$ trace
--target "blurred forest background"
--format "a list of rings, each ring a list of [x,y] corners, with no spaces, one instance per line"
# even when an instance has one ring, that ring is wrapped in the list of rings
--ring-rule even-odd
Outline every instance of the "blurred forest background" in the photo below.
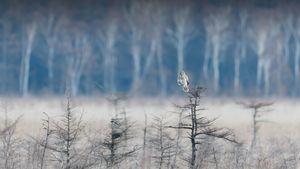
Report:
[[[208,93],[212,95],[239,96],[300,96],[300,19],[299,15],[300,3],[295,0],[287,0],[283,1],[275,0],[266,1],[256,0],[213,0],[189,1],[171,0],[167,1],[151,0],[39,0],[1,0],[0,7],[0,94],[5,95],[63,95],[67,89],[74,95],[99,95],[117,92],[126,92],[137,95],[164,96],[182,93],[176,83],[177,73],[183,69],[188,73],[193,84],[199,84],[208,87]]]

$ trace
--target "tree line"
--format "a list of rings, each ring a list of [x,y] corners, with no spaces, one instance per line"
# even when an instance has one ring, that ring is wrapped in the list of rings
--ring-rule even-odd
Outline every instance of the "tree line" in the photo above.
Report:
[[[211,1],[207,0],[199,1],[104,1],[36,1],[32,0],[22,1],[6,1],[1,4],[0,21],[0,67],[1,71],[0,92],[4,94],[18,94],[24,96],[31,94],[63,94],[67,89],[74,95],[81,95],[104,94],[116,92],[127,92],[137,94],[159,95],[163,96],[176,93],[176,88],[173,82],[179,71],[185,70],[191,74],[198,83],[214,86],[208,92],[212,94],[239,95],[290,95],[295,96],[299,95],[300,58],[299,49],[299,18],[298,9],[299,3],[295,1],[280,2],[276,1],[263,2],[254,0],[245,2],[235,1]]]

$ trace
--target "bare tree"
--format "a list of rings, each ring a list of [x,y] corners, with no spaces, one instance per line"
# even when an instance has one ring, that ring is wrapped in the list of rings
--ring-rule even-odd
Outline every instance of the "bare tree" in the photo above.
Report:
[[[175,144],[174,139],[172,138],[167,130],[169,130],[165,127],[167,126],[167,122],[161,117],[154,117],[154,121],[151,127],[152,130],[149,142],[153,150],[152,154],[152,158],[154,159],[158,169],[165,168],[170,168],[171,166],[171,160],[175,153],[175,148],[174,150]]]
[[[28,95],[29,83],[30,63],[32,51],[32,49],[36,33],[36,23],[34,22],[32,23],[26,23],[24,26],[22,42],[22,53],[21,64],[19,80],[20,84],[20,91],[21,95],[25,96]]]
[[[240,8],[238,14],[238,26],[237,37],[239,38],[239,42],[236,43],[236,52],[234,58],[234,90],[237,95],[240,90],[240,67],[241,61],[243,58],[244,60],[246,56],[247,44],[247,33],[245,33],[245,30],[247,30],[247,24],[249,15],[249,11],[245,8]]]
[[[23,166],[20,168],[29,169],[36,169],[40,168],[41,164],[40,161],[41,163],[42,148],[39,143],[34,139],[24,139],[24,141],[22,141],[22,145],[21,149],[18,150],[21,152],[22,152],[22,159],[21,157],[22,162],[20,166]]]
[[[173,148],[175,149],[174,156],[172,164],[172,168],[171,166],[172,169],[177,168],[177,161],[181,152],[181,148],[180,144],[182,139],[181,140],[182,134],[181,129],[179,128],[177,128],[176,135],[175,147]],[[181,112],[178,112],[178,121],[177,125],[178,127],[181,123],[182,125],[183,116],[182,118],[183,114],[183,111],[179,111]]]
[[[298,31],[295,32],[296,36],[296,47],[294,61],[295,67],[294,65],[294,70],[296,85],[294,86],[299,86],[296,84],[299,84],[300,68],[300,37],[299,39],[300,35],[300,32]],[[300,30],[298,29],[297,28],[300,27],[300,21],[298,18],[296,24],[297,26],[296,30]]]
[[[144,15],[146,10],[144,10],[146,6],[144,2],[142,1],[130,1],[129,8],[124,10],[126,21],[128,22],[130,39],[131,41],[131,45],[130,52],[132,56],[133,60],[133,80],[131,88],[131,90],[135,91],[138,90],[141,83],[141,76],[142,68],[141,70],[142,54],[142,40],[144,32],[143,26],[145,21],[144,20],[145,16]]]
[[[187,137],[190,141],[191,153],[190,157],[185,160],[188,162],[190,168],[193,169],[198,168],[198,164],[196,163],[197,155],[197,146],[201,146],[203,136],[207,136],[217,138],[223,139],[231,142],[238,143],[235,139],[234,134],[231,130],[224,128],[219,128],[214,125],[216,119],[209,119],[200,114],[203,109],[199,107],[200,105],[200,99],[203,92],[205,88],[199,87],[191,88],[185,93],[188,99],[188,103],[183,106],[177,106],[183,111],[184,121],[178,125],[168,127],[178,129],[187,130],[189,134]]]
[[[147,168],[147,167],[151,162],[148,157],[150,156],[148,155],[152,153],[147,152],[149,151],[148,146],[149,142],[148,144],[148,121],[147,114],[145,114],[144,126],[143,133],[143,144],[142,149],[143,153],[142,162],[141,161],[142,165],[142,168]],[[146,160],[147,159],[149,160]]]
[[[76,119],[73,108],[70,102],[70,97],[67,100],[65,113],[60,121],[53,122],[53,127],[51,137],[48,137],[48,143],[44,142],[43,146],[44,146],[51,152],[51,156],[54,161],[58,162],[58,166],[63,169],[82,168],[86,168],[86,166],[83,166],[82,160],[82,152],[86,147],[81,144],[80,148],[78,145],[83,140],[80,140],[80,134],[82,133],[83,127],[82,121],[80,116],[80,119]]]
[[[51,166],[51,163],[48,162],[50,161],[48,158],[50,154],[47,150],[48,144],[49,144],[49,140],[53,130],[50,129],[50,117],[45,113],[44,113],[46,117],[45,119],[42,119],[42,129],[45,130],[45,135],[42,135],[32,136],[28,139],[26,139],[24,145],[27,157],[26,162],[27,168],[35,168],[33,169],[41,168],[39,169],[47,168],[47,166]]]
[[[265,109],[273,105],[273,103],[271,102],[253,101],[251,101],[247,103],[240,102],[237,104],[240,104],[247,109],[250,109],[252,114],[252,138],[250,146],[250,150],[253,150],[255,147],[257,143],[258,132],[260,127],[262,123],[267,121],[266,119],[262,119],[263,113],[270,110],[267,110]]]
[[[294,70],[293,70],[295,82],[295,90],[296,92],[299,91],[299,86],[298,88],[300,81],[300,33],[299,29],[300,25],[300,19],[297,17],[299,14],[297,9],[299,5],[297,5],[292,9],[290,9],[292,13],[291,15],[292,15],[294,19],[292,23],[291,23],[293,27],[293,36],[295,40],[295,51],[293,59],[294,59]],[[291,19],[289,18],[288,18],[289,20]]]
[[[0,24],[2,28],[1,35],[1,60],[0,64],[1,68],[1,78],[3,79],[0,85],[1,85],[1,91],[5,93],[8,91],[10,82],[11,83],[15,83],[14,79],[9,79],[8,72],[12,70],[12,66],[9,65],[9,59],[12,55],[12,51],[10,50],[14,44],[15,45],[17,46],[16,37],[15,33],[13,33],[13,21],[10,20],[12,19],[7,19],[11,17],[11,9],[8,9],[0,18]]]
[[[232,7],[228,6],[220,8],[212,7],[211,10],[207,11],[208,14],[203,15],[204,29],[205,27],[206,35],[206,39],[205,54],[204,58],[203,69],[204,76],[207,80],[208,78],[208,69],[209,61],[211,58],[212,62],[213,76],[213,82],[214,90],[217,94],[219,92],[220,74],[219,65],[220,63],[221,51],[225,49],[226,47],[225,43],[223,43],[226,39],[226,38],[231,21],[231,8]]]
[[[113,109],[113,111],[115,118],[118,118],[119,115],[121,110],[124,108],[122,104],[125,104],[126,99],[127,101],[127,96],[125,94],[119,93],[121,94],[112,94],[111,96],[107,97],[107,100],[111,105]]]
[[[282,30],[283,36],[284,34],[283,39],[284,58],[285,63],[289,61],[290,53],[291,50],[290,45],[290,40],[293,38],[294,34],[295,20],[294,11],[292,7],[286,6],[287,5],[283,3],[277,8],[279,8],[277,11]],[[287,9],[289,10],[286,10]]]
[[[156,63],[158,67],[158,73],[160,85],[160,94],[164,97],[167,93],[167,84],[166,73],[164,64],[163,49],[163,35],[165,32],[165,28],[167,20],[166,21],[166,16],[167,8],[159,2],[154,1],[149,4],[146,5],[145,13],[149,18],[149,26],[152,29],[146,32],[151,32],[148,34],[150,42],[149,47],[149,55],[146,57],[143,71],[142,80],[146,82],[147,74],[149,74],[149,71],[152,65]],[[155,24],[155,27],[150,26]]]
[[[111,121],[111,130],[106,137],[103,142],[102,145],[105,150],[108,150],[103,152],[102,156],[106,162],[106,168],[113,168],[117,166],[122,162],[127,159],[131,157],[135,154],[138,149],[137,146],[131,147],[129,149],[127,142],[132,137],[128,137],[129,131],[130,131],[132,126],[127,124],[127,128],[122,118],[112,118]]]
[[[37,33],[38,38],[42,38],[45,42],[45,45],[43,49],[45,52],[45,54],[41,55],[41,58],[45,63],[47,70],[47,89],[49,93],[53,94],[55,85],[54,82],[55,75],[55,71],[57,68],[55,62],[56,58],[55,57],[58,53],[58,49],[60,41],[59,31],[63,31],[64,26],[59,22],[64,21],[66,21],[61,19],[66,15],[65,11],[66,10],[61,7],[62,4],[57,1],[47,1],[44,5],[37,9],[39,14],[36,18],[38,28]]]
[[[264,56],[265,48],[267,40],[267,29],[264,29],[265,26],[264,23],[261,23],[261,27],[262,27],[257,33],[256,40],[257,46],[257,52],[259,56],[259,58],[257,70],[257,83],[258,87],[261,83],[261,78],[263,69],[264,70],[266,70],[265,73],[267,73],[269,69],[270,65],[270,63],[269,58],[267,58]],[[269,85],[267,84],[269,83],[268,79],[268,75],[265,74],[265,83],[266,89]],[[265,67],[265,69],[262,68]],[[267,59],[264,59],[265,58]]]
[[[280,24],[277,23],[275,11],[271,10],[258,10],[255,15],[252,16],[253,26],[251,30],[249,31],[255,43],[254,48],[257,52],[258,57],[256,82],[257,86],[257,89],[259,89],[263,81],[263,87],[265,95],[269,94],[270,90],[270,81],[271,81],[270,77],[271,67],[282,55],[282,50],[280,34]],[[276,46],[276,48],[273,47]]]
[[[282,41],[281,39],[280,46],[282,51],[281,54],[282,56],[277,59],[279,63],[278,66],[279,66],[276,72],[277,77],[276,77],[278,82],[280,86],[277,90],[281,94],[286,93],[292,91],[287,87],[290,81],[294,80],[295,87],[300,85],[298,85],[299,79],[299,74],[297,70],[299,66],[299,59],[295,57],[299,53],[299,49],[298,31],[298,23],[297,18],[299,5],[296,4],[279,2],[277,9],[277,13],[278,17],[277,22],[278,24],[279,22],[281,31],[280,30]],[[289,67],[292,60],[294,60],[294,68]],[[294,46],[295,47],[291,48],[291,41],[293,41]],[[298,86],[295,91],[294,94],[297,94]]]
[[[166,77],[164,67],[164,63],[162,47],[162,36],[165,30],[164,26],[166,21],[165,12],[165,8],[162,4],[155,1],[151,2],[143,1],[131,1],[129,8],[125,10],[125,16],[129,24],[129,33],[131,44],[130,52],[133,58],[133,80],[131,88],[132,92],[138,90],[142,84],[146,77],[149,72],[151,64],[155,61],[158,67],[157,73],[158,72],[160,87],[161,91],[160,92],[162,96],[166,95],[166,87],[167,89]],[[144,39],[148,36],[149,38],[149,54],[143,59],[143,51],[145,50],[143,47],[144,43],[143,39]],[[148,30],[147,27],[152,25],[156,26]]]
[[[118,38],[118,32],[117,17],[112,14],[110,14],[105,22],[101,23],[106,25],[103,29],[99,29],[97,32],[98,37],[99,41],[98,41],[101,46],[101,53],[103,57],[103,79],[104,85],[103,83],[104,90],[113,93],[116,91],[115,76],[116,63],[117,59],[115,46]]]
[[[195,37],[196,30],[193,24],[192,19],[192,10],[190,6],[184,6],[174,10],[173,13],[174,26],[175,25],[174,31],[170,31],[168,32],[171,36],[171,40],[175,47],[176,47],[177,53],[177,73],[178,73],[183,70],[184,70],[184,60],[185,50],[188,43],[193,37]]]
[[[197,148],[197,154],[198,158],[197,160],[197,164],[199,168],[213,168],[217,169],[221,167],[220,166],[221,161],[219,155],[222,153],[218,151],[220,151],[222,147],[218,144],[215,138],[210,137],[206,136],[208,137],[203,137],[202,140],[201,146]]]
[[[84,31],[82,27],[78,29],[80,30],[74,31],[70,34],[66,35],[65,39],[64,50],[67,50],[67,54],[65,58],[66,66],[66,81],[67,89],[70,89],[71,94],[74,96],[78,95],[81,78],[85,70],[89,60],[91,58],[92,52],[91,46],[87,35]]]
[[[108,100],[113,106],[114,113],[114,118],[111,119],[110,132],[107,133],[103,141],[100,142],[100,146],[102,147],[101,157],[103,158],[106,163],[106,168],[111,168],[118,167],[122,162],[123,168],[130,164],[127,160],[133,158],[139,148],[138,148],[136,144],[131,142],[135,135],[135,131],[133,127],[134,123],[129,120],[127,114],[126,110],[121,111],[121,102],[123,102],[127,99],[126,95],[121,94],[117,95],[117,94],[111,96]]]
[[[43,169],[45,164],[46,153],[49,142],[50,135],[52,134],[53,130],[50,129],[50,118],[45,112],[44,114],[46,115],[46,119],[43,119],[43,128],[45,131],[45,137],[42,143],[42,147],[43,147],[41,156],[40,169]]]
[[[44,24],[40,27],[45,26],[45,30],[43,27],[42,31],[43,30],[42,32],[46,41],[48,50],[47,59],[47,66],[48,70],[47,74],[48,78],[48,86],[50,91],[53,92],[54,82],[54,73],[55,65],[54,67],[55,51],[56,50],[55,47],[58,39],[57,27],[59,17],[60,16],[56,15],[54,11],[49,11],[45,17],[45,19],[46,25],[43,21],[41,24]]]
[[[1,140],[0,144],[1,154],[0,158],[1,160],[1,166],[5,169],[16,169],[20,162],[20,159],[17,158],[20,154],[20,150],[21,140],[17,137],[16,132],[16,128],[18,124],[21,117],[17,118],[16,120],[12,121],[8,118],[8,108],[6,104],[5,103],[3,107],[5,116],[3,124],[4,124],[1,130],[0,136]]]

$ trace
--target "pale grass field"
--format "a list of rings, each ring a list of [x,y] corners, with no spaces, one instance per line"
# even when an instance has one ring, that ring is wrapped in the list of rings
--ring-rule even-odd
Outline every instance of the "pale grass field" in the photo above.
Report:
[[[66,98],[53,98],[32,97],[28,98],[2,98],[1,101],[2,108],[0,117],[4,119],[4,108],[7,104],[8,115],[10,119],[14,119],[22,115],[18,128],[18,134],[35,136],[41,132],[41,120],[46,116],[42,113],[45,112],[53,119],[58,119],[64,112],[64,105],[66,102]],[[238,139],[247,144],[251,139],[251,111],[243,108],[242,106],[236,104],[237,101],[241,101],[241,99],[223,98],[203,98],[202,107],[206,109],[203,113],[204,116],[212,118],[218,117],[216,124],[221,127],[226,127],[234,130]],[[268,101],[274,101],[271,112],[267,112],[263,118],[270,121],[262,125],[259,135],[262,140],[266,140],[274,138],[288,137],[296,140],[299,135],[297,131],[300,129],[300,100],[294,99],[271,99]],[[174,104],[183,104],[185,99],[181,98],[170,97],[165,99],[153,98],[135,98],[120,103],[119,108],[120,112],[125,109],[132,121],[142,130],[146,113],[148,118],[148,123],[151,123],[151,119],[155,116],[162,116],[169,120],[171,123],[176,121],[177,115],[172,112],[176,111]],[[73,98],[72,101],[78,116],[83,113],[83,120],[86,125],[91,128],[98,129],[104,128],[108,126],[110,122],[110,118],[114,117],[114,107],[105,98],[93,97],[87,98]],[[242,99],[242,101],[247,101],[247,99]]]

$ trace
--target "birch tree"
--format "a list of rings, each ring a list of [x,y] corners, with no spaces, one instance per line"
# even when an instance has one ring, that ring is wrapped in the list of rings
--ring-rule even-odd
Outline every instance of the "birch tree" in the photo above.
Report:
[[[0,52],[1,58],[1,83],[1,88],[0,88],[2,92],[7,92],[9,87],[7,86],[11,83],[16,83],[12,80],[16,80],[14,79],[9,79],[8,73],[11,69],[11,66],[9,66],[9,59],[12,54],[11,50],[12,45],[17,45],[17,44],[14,37],[15,37],[15,34],[12,32],[13,28],[13,22],[7,18],[9,18],[12,17],[10,13],[10,10],[12,9],[10,9],[4,13],[0,18],[0,24],[2,28],[2,31],[0,32],[1,36],[1,42],[0,40],[1,48],[0,46],[1,54]]]
[[[275,32],[274,40],[271,41],[273,46],[271,50],[272,50],[275,56],[274,59],[275,63],[274,65],[276,66],[270,66],[272,67],[276,67],[276,72],[274,81],[276,85],[276,91],[278,95],[282,95],[288,92],[289,92],[289,88],[287,87],[292,79],[293,78],[292,74],[292,70],[289,65],[291,54],[291,45],[291,41],[294,35],[294,31],[293,31],[295,23],[295,18],[293,14],[293,8],[287,6],[283,4],[281,4],[282,6],[277,7],[275,10],[275,18],[272,25],[273,28],[272,32]],[[290,9],[286,11],[288,12],[284,12],[285,9]],[[274,72],[273,69],[272,72]]]
[[[125,12],[126,21],[128,22],[129,30],[130,42],[131,40],[130,52],[132,56],[133,60],[133,79],[131,87],[131,89],[133,92],[139,89],[139,87],[141,83],[141,75],[142,69],[141,71],[142,47],[142,38],[144,33],[143,30],[144,13],[145,5],[142,1],[131,1],[129,5],[129,8],[124,10]]]
[[[288,13],[284,13],[283,15],[283,11],[279,11],[280,19],[279,17],[280,21],[278,22],[280,22],[284,36],[284,44],[283,42],[284,48],[284,52],[285,62],[288,62],[289,60],[291,48],[290,47],[290,41],[293,36],[294,21],[295,19],[293,13],[289,11]]]
[[[20,84],[19,86],[20,88],[20,92],[22,96],[27,96],[28,94],[29,87],[30,69],[30,65],[32,50],[33,45],[36,33],[36,23],[34,22],[30,23],[25,23],[24,25],[22,37],[22,49],[21,64],[19,80]]]
[[[163,49],[163,35],[165,31],[166,22],[167,22],[166,14],[166,10],[167,10],[165,6],[158,3],[151,3],[149,8],[144,9],[148,12],[149,19],[149,23],[148,24],[152,25],[156,25],[148,32],[151,32],[147,35],[150,36],[149,39],[149,53],[146,58],[145,61],[142,78],[145,82],[150,69],[153,65],[157,64],[158,68],[158,72],[160,87],[160,95],[165,96],[167,92],[167,82],[165,68],[164,64]]]
[[[45,17],[46,23],[44,31],[42,32],[45,38],[47,45],[48,50],[46,62],[47,62],[48,73],[47,71],[48,85],[49,89],[52,93],[54,91],[53,87],[54,83],[54,64],[55,50],[55,46],[57,42],[57,30],[58,16],[53,12],[49,12]]]
[[[226,47],[226,43],[222,43],[226,41],[226,34],[230,26],[231,22],[231,6],[226,6],[228,7],[224,7],[212,10],[213,11],[208,11],[208,14],[204,15],[203,18],[204,26],[206,34],[206,40],[205,53],[203,67],[203,72],[205,79],[208,79],[208,74],[209,76],[208,70],[209,60],[212,60],[213,80],[213,88],[216,93],[220,92],[219,91],[220,75],[220,71],[219,67],[221,59],[221,53]]]
[[[254,21],[253,22],[253,28],[251,31],[254,39],[255,47],[258,56],[257,71],[256,81],[257,87],[258,92],[260,87],[263,83],[263,89],[265,95],[269,94],[270,88],[270,78],[271,66],[277,58],[281,56],[281,45],[279,40],[280,26],[276,21],[273,11],[266,11],[262,10],[257,12],[257,16],[252,16]],[[274,46],[276,47],[274,51]]]
[[[168,31],[171,36],[171,40],[177,51],[177,73],[178,73],[183,70],[184,70],[184,66],[185,50],[189,41],[195,36],[196,31],[194,26],[192,22],[192,10],[190,6],[184,6],[174,10],[172,14],[174,23],[175,26],[173,31]]]
[[[103,86],[105,90],[110,92],[113,93],[116,91],[115,76],[116,63],[117,59],[115,49],[116,51],[115,47],[118,35],[117,34],[118,29],[117,20],[112,16],[111,20],[104,24],[106,24],[107,25],[98,31],[97,30],[98,38],[101,46],[101,53],[103,57],[103,82],[104,82]]]
[[[88,38],[87,34],[84,33],[83,30],[79,30],[78,32],[76,31],[71,34],[69,34],[65,42],[65,48],[68,52],[66,56],[65,55],[66,69],[66,82],[67,88],[69,88],[72,95],[74,96],[78,95],[81,78],[84,72],[88,62],[92,54],[92,50]]]
[[[261,23],[261,28],[258,29],[261,29],[257,32],[256,41],[256,47],[258,58],[257,74],[256,79],[256,83],[258,87],[261,83],[262,73],[263,70],[266,70],[266,73],[269,68],[270,62],[264,55],[265,50],[266,46],[268,29],[267,29],[263,23]],[[268,85],[267,79],[268,80],[266,75],[265,74],[265,78],[266,76],[265,81],[267,87]],[[265,69],[262,68],[264,67]]]
[[[58,52],[57,47],[58,49],[57,45],[59,37],[58,37],[60,29],[63,30],[60,26],[64,23],[60,23],[65,14],[63,11],[64,11],[63,7],[60,7],[61,3],[54,1],[50,1],[45,3],[45,5],[40,8],[39,9],[40,17],[39,15],[38,23],[40,36],[45,40],[45,49],[46,56],[42,56],[42,57],[46,64],[47,68],[47,85],[49,92],[54,92],[54,73],[57,68],[54,63],[55,59],[55,54],[56,56]]]
[[[297,17],[298,12],[295,11],[294,16],[295,14],[295,22],[294,24],[295,26],[293,30],[294,30],[295,47],[295,52],[293,60],[294,60],[294,71],[293,69],[295,82],[296,92],[298,89],[298,87],[300,83],[300,30],[299,32],[300,25],[300,21],[299,17]]]
[[[236,94],[240,91],[240,69],[241,59],[245,59],[246,55],[247,45],[247,34],[245,30],[247,30],[247,23],[249,15],[249,13],[247,9],[244,8],[240,8],[238,14],[238,27],[237,36],[239,40],[236,44],[236,49],[234,59],[234,90]]]

